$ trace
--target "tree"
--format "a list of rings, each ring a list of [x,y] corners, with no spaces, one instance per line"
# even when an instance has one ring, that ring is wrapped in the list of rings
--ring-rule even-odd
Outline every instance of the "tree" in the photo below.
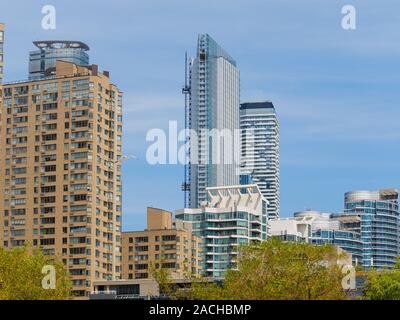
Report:
[[[170,270],[165,268],[159,267],[161,266],[155,267],[151,262],[149,269],[150,274],[153,279],[157,282],[159,289],[160,295],[165,297],[171,300],[185,300],[190,299],[190,295],[191,291],[184,286],[180,286],[174,279]],[[178,279],[178,282],[182,280],[183,284],[186,284],[185,281],[187,279],[187,283],[190,287],[190,283],[195,280],[190,273],[184,272],[183,279]],[[162,265],[162,259],[160,264],[158,265]]]
[[[393,269],[386,269],[378,271],[374,269],[370,270],[366,273],[366,280],[363,287],[363,299],[368,300],[400,300],[400,259],[399,259]]]
[[[155,267],[152,263],[150,263],[149,270],[150,274],[155,281],[157,282],[159,289],[159,293],[164,295],[171,296],[173,293],[173,291],[171,283],[171,277],[170,273],[168,269],[157,267],[159,268]]]
[[[71,284],[68,273],[61,261],[44,255],[40,249],[27,246],[8,249],[0,247],[0,300],[49,300],[66,299],[70,297],[71,288]],[[55,271],[55,288],[48,287],[47,289],[42,284],[43,280],[46,283],[48,275],[45,266],[52,266],[49,268]]]
[[[344,256],[338,253],[337,248],[331,245],[317,246],[304,243],[283,242],[277,239],[273,239],[268,241],[256,244],[245,245],[239,248],[238,270],[228,270],[223,284],[211,284],[204,282],[194,283],[192,287],[192,294],[195,299],[214,299],[223,300],[227,299],[252,300],[269,300],[273,299],[282,300],[313,300],[346,299],[346,294],[341,286],[343,277],[342,268],[336,262]]]

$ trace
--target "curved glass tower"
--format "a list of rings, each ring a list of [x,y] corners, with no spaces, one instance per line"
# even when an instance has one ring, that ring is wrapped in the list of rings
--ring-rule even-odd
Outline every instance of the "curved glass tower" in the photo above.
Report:
[[[29,55],[29,80],[36,80],[45,78],[46,76],[50,76],[56,65],[56,61],[60,60],[73,63],[82,66],[89,66],[89,56],[85,51],[89,51],[89,47],[85,44],[79,41],[35,41],[34,44],[39,50],[31,51]]]
[[[377,268],[392,267],[396,262],[399,252],[399,214],[398,191],[394,189],[371,191],[356,191],[345,193],[345,206],[344,215],[351,216],[357,216],[361,219],[358,228],[360,233],[363,247],[362,254],[362,264],[364,268],[368,268],[373,267]]]

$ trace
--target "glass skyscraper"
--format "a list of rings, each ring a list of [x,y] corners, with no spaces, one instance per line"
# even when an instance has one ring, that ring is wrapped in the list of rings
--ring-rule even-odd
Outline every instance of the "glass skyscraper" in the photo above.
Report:
[[[4,38],[4,24],[0,23],[0,84],[2,83],[3,77],[3,66],[4,56],[3,52]]]
[[[242,103],[240,107],[240,117],[241,139],[242,145],[241,152],[242,180],[245,183],[256,183],[259,187],[264,196],[269,202],[269,217],[272,219],[279,217],[280,192],[279,165],[279,124],[274,105],[270,102],[254,102],[252,103]]]
[[[200,34],[198,38],[197,54],[195,58],[191,60],[189,68],[190,76],[190,96],[187,128],[196,133],[196,137],[190,136],[190,151],[189,178],[186,182],[189,187],[189,203],[184,205],[193,208],[198,208],[202,202],[207,201],[206,187],[238,185],[240,173],[240,147],[239,114],[240,98],[239,71],[232,57],[207,34]]]
[[[345,206],[344,215],[359,217],[359,225],[354,225],[353,228],[358,230],[361,234],[362,246],[362,264],[364,268],[368,268],[372,267],[377,268],[392,267],[396,262],[399,253],[399,214],[398,191],[393,189],[372,191],[356,191],[345,193]]]
[[[79,41],[35,41],[34,44],[39,50],[31,51],[29,54],[29,80],[38,80],[51,75],[55,68],[57,60],[61,60],[66,62],[70,62],[82,66],[89,66],[89,56],[85,51],[89,51],[89,47],[85,44]]]

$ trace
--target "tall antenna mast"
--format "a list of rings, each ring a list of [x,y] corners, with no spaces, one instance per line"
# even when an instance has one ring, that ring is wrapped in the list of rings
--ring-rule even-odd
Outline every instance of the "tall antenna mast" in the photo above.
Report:
[[[187,130],[190,129],[190,112],[189,107],[190,92],[191,92],[189,83],[188,56],[186,51],[185,53],[185,77],[184,86],[182,89],[182,93],[185,97],[185,129]],[[184,168],[184,181],[182,185],[182,190],[184,193],[184,206],[185,208],[189,207],[189,202],[190,180],[190,146],[186,151],[185,163]],[[189,146],[190,138],[186,130],[185,145],[185,146]]]

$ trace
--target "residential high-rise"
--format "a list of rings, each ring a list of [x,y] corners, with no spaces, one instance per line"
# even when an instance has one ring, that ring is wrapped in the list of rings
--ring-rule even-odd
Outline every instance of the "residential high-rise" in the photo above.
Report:
[[[251,183],[256,183],[259,187],[264,196],[269,202],[269,219],[275,219],[279,217],[280,192],[279,163],[279,123],[274,106],[271,102],[253,102],[251,103],[242,103],[240,107],[240,116],[241,140],[242,145],[241,156],[242,174],[245,176],[250,176]]]
[[[122,108],[122,93],[110,80],[108,71],[100,72],[97,65],[81,66],[69,62],[57,61],[54,73],[49,77],[36,80],[5,83],[3,87],[3,101],[0,107],[3,111],[0,127],[0,149],[2,153],[0,160],[0,245],[6,248],[21,246],[28,243],[41,248],[46,255],[60,257],[71,273],[74,296],[85,296],[92,290],[94,279],[114,280],[121,278],[121,204]]]
[[[172,278],[177,279],[185,279],[192,276],[198,276],[201,274],[202,242],[201,238],[192,235],[191,224],[178,220],[174,225],[172,221],[172,213],[161,209],[151,208],[147,208],[147,229],[143,231],[122,232],[122,279],[145,279],[152,278],[152,268],[162,268],[168,270]]]
[[[53,73],[56,66],[56,61],[59,60],[76,64],[82,66],[89,66],[89,55],[85,52],[89,51],[89,47],[86,44],[79,41],[35,41],[34,44],[38,49],[29,53],[29,80],[36,80],[49,76]]]
[[[352,227],[360,233],[362,242],[362,264],[364,268],[368,268],[373,267],[378,268],[393,267],[400,253],[399,232],[399,214],[398,191],[394,189],[387,189],[376,191],[354,191],[345,193],[345,204],[344,215],[350,217],[357,217],[359,222]]]
[[[176,211],[176,221],[181,220],[186,222],[192,224],[193,234],[203,238],[203,272],[205,276],[219,279],[223,278],[227,269],[237,268],[238,246],[241,244],[245,244],[267,240],[269,233],[267,227],[268,214],[267,209],[268,202],[261,193],[257,185],[243,185],[207,188],[209,202],[198,208],[189,208],[181,209]]]
[[[189,203],[184,205],[195,209],[200,206],[202,202],[207,201],[206,187],[235,185],[239,184],[240,168],[240,145],[239,116],[240,96],[239,71],[233,58],[207,34],[200,34],[198,38],[197,54],[190,64],[189,90],[190,96],[187,127],[196,133],[196,137],[190,137],[190,162],[186,184],[189,188]]]
[[[4,53],[3,49],[4,43],[4,24],[2,23],[0,23],[0,84],[2,83],[4,70],[3,71],[4,65]],[[1,96],[0,98],[1,100]],[[0,112],[1,114],[1,110]]]

